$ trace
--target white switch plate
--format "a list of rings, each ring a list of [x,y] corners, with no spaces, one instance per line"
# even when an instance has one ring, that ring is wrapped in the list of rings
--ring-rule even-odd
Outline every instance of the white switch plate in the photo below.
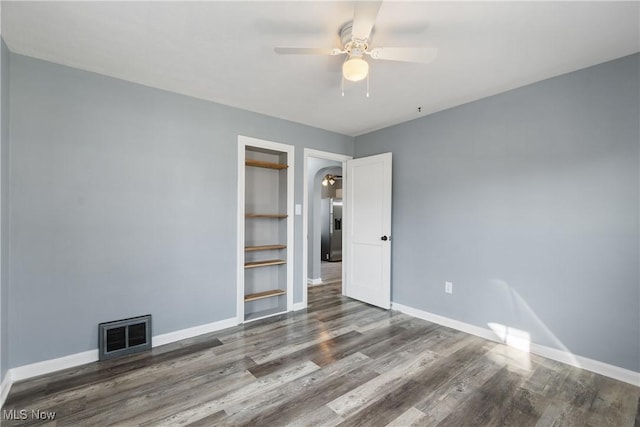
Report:
[[[301,215],[302,213],[302,206],[300,204],[296,204],[295,207],[295,215]]]
[[[445,284],[445,292],[449,294],[452,294],[453,290],[453,283],[448,281],[446,281]]]

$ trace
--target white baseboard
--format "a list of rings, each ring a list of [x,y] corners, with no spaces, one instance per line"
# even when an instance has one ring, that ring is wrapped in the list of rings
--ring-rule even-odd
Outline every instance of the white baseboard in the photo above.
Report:
[[[154,336],[152,339],[152,346],[155,347],[167,344],[205,334],[238,325],[240,323],[236,317],[233,317],[219,321],[177,331]]]
[[[640,373],[581,356],[565,351],[533,343],[530,343],[529,352],[537,355],[586,370],[637,386],[640,386]],[[497,342],[505,343],[491,330],[421,310],[398,303],[392,302],[392,309],[399,311],[408,315],[445,326],[489,340]]]
[[[301,303],[294,303],[293,306],[293,311],[297,311],[302,310],[307,308],[307,305],[303,302],[299,302]]]
[[[14,382],[49,373],[97,361],[99,360],[98,349],[87,351],[66,356],[34,363],[13,368],[8,371],[2,384],[2,403],[11,386]],[[236,317],[164,334],[158,335],[152,337],[152,346],[156,347],[174,342],[238,325],[239,323]]]
[[[311,279],[313,278],[308,278],[307,281],[308,284],[311,285],[317,285],[322,284],[322,280],[321,278],[317,278]]]
[[[417,309],[394,302],[392,302],[391,309],[396,310],[414,317],[445,326],[486,339],[497,342],[502,342],[494,332],[488,329],[469,324],[449,318],[421,310]]]
[[[6,373],[4,378],[1,383],[0,388],[0,409],[3,406],[9,393],[11,386],[13,382],[11,378],[11,372],[9,369]]]
[[[546,358],[580,368],[640,387],[640,373],[613,365],[553,348],[533,343],[530,343],[530,352]]]
[[[44,374],[97,361],[99,357],[98,350],[96,349],[66,356],[34,363],[10,369],[11,379],[14,382]]]

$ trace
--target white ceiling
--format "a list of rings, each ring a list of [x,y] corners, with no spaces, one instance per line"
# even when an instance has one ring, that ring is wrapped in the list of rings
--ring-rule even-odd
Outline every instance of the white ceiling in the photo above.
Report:
[[[12,52],[208,100],[354,136],[541,80],[640,51],[640,2],[410,2],[386,1],[380,9],[371,46],[438,47],[439,55],[435,62],[427,65],[377,61],[371,63],[371,98],[365,98],[365,82],[347,84],[345,97],[340,96],[340,59],[336,57],[275,55],[273,46],[338,47],[337,30],[352,18],[354,2],[246,2],[2,2],[2,35]]]

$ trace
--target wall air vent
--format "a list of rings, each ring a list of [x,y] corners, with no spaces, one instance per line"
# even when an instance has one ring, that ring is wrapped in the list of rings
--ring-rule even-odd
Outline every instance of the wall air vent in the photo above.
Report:
[[[151,348],[151,314],[148,315],[102,323],[99,324],[99,360],[105,360],[127,354],[135,353],[141,351]]]

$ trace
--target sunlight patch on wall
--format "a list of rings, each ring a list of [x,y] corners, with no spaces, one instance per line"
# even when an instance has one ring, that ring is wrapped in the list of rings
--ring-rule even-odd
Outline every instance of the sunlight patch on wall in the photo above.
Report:
[[[497,323],[489,322],[488,326],[494,331],[501,341],[509,346],[526,352],[530,352],[530,336],[529,332]]]
[[[553,343],[555,348],[567,354],[571,358],[567,362],[574,366],[581,367],[581,365],[572,353],[545,324],[520,294],[511,286],[506,281],[499,279],[491,279],[490,283],[497,292],[492,295],[504,303],[504,309],[505,313],[510,313],[514,321],[519,324],[531,326],[530,331],[517,328],[498,322],[488,322],[487,324],[502,342],[509,346],[529,353],[536,344],[531,341],[532,330],[534,336],[544,337],[549,341]]]

